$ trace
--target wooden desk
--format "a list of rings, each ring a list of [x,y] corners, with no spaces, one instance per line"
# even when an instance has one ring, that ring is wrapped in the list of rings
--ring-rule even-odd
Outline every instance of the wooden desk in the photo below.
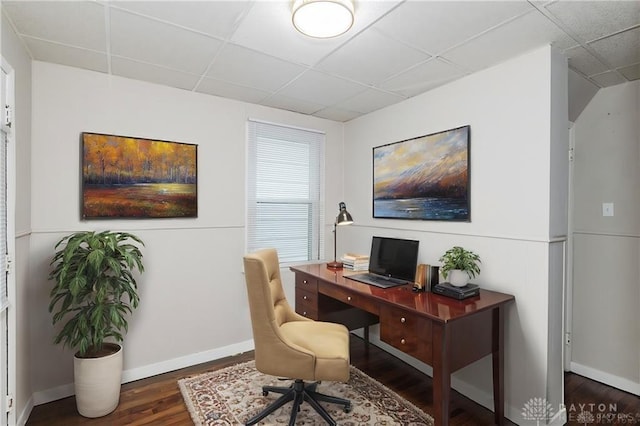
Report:
[[[324,263],[290,267],[295,274],[296,292],[296,312],[316,320],[344,323],[350,329],[365,327],[380,322],[380,340],[433,367],[433,400],[435,425],[449,425],[450,374],[492,353],[495,424],[504,425],[504,306],[514,300],[514,296],[482,289],[479,296],[461,301],[428,292],[413,293],[411,285],[383,289],[344,278],[342,270],[329,270]],[[352,272],[344,271],[345,276]]]

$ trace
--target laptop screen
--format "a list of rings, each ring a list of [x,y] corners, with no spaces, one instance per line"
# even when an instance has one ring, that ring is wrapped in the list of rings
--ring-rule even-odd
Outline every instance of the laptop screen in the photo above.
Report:
[[[369,262],[369,271],[376,274],[408,281],[413,282],[415,278],[418,254],[419,241],[374,236],[372,240],[371,250]]]

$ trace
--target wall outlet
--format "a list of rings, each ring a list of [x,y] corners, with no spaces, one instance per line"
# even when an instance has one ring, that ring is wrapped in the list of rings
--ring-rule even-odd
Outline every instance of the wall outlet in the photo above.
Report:
[[[606,203],[602,203],[602,215],[606,217],[613,217],[614,215],[614,203],[610,202],[604,202]]]

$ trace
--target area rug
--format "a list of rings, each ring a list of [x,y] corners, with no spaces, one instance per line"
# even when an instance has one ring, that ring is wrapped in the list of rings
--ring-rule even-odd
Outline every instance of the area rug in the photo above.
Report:
[[[263,385],[286,386],[290,383],[261,373],[256,370],[254,360],[219,370],[181,379],[178,382],[183,398],[195,425],[241,425],[281,395],[273,393],[263,397],[261,389]],[[368,425],[385,426],[397,425],[424,426],[433,426],[433,419],[412,404],[361,371],[352,366],[348,383],[330,382],[320,383],[317,390],[323,393],[349,399],[352,404],[352,412],[346,413],[338,405],[321,403],[339,425],[360,426]],[[326,423],[307,403],[303,403],[295,425],[321,425]],[[271,414],[259,424],[264,425],[288,424],[292,404],[290,403]]]

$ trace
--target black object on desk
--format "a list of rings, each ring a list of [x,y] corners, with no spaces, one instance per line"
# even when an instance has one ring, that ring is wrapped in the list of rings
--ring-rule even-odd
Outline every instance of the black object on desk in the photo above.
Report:
[[[447,282],[443,282],[436,285],[432,287],[432,292],[434,293],[461,300],[479,295],[479,286],[475,284],[468,284],[462,287],[458,287],[454,286]]]

